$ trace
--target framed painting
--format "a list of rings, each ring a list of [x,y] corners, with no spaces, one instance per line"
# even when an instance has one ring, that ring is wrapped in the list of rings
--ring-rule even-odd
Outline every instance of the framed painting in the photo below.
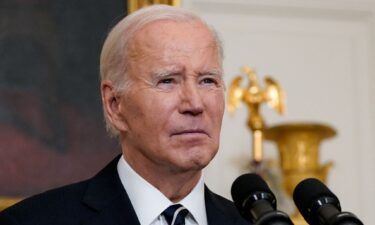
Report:
[[[22,198],[56,187],[81,180],[92,176],[120,152],[117,141],[108,137],[105,131],[99,92],[99,59],[102,43],[110,27],[126,14],[126,2],[122,0],[113,1],[101,0],[35,0],[23,1],[5,0],[0,2],[0,210]]]

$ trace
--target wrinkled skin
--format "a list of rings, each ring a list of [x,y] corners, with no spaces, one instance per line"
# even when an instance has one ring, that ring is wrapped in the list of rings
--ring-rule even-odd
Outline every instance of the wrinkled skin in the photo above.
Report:
[[[194,186],[200,176],[201,170],[210,162],[217,152],[219,145],[220,131],[224,108],[224,86],[222,77],[221,60],[214,39],[208,29],[199,22],[186,22],[158,21],[147,25],[137,32],[129,44],[129,53],[128,71],[130,87],[125,93],[118,95],[114,94],[111,83],[103,81],[102,86],[102,91],[112,123],[120,132],[124,156],[133,169],[152,184],[162,190],[164,185],[168,185],[168,177],[178,181],[175,176],[180,176],[191,181],[186,187]],[[166,183],[161,183],[159,179]]]

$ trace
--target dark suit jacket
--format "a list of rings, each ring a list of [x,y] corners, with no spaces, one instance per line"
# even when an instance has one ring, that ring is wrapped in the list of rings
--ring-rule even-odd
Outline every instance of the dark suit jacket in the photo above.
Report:
[[[140,224],[126,192],[124,189],[117,172],[117,164],[119,157],[115,159],[94,177],[88,180],[56,189],[31,197],[5,210],[0,213],[0,225],[138,225]],[[208,221],[209,225],[249,225],[239,214],[231,202],[213,193],[206,186],[205,191],[205,198]]]

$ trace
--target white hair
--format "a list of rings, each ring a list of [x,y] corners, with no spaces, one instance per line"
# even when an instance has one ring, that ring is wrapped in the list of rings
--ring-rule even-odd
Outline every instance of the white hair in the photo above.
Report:
[[[114,26],[108,35],[105,41],[101,52],[100,61],[100,77],[101,81],[108,80],[112,82],[115,93],[122,93],[126,92],[131,84],[127,74],[128,50],[128,43],[133,38],[135,33],[147,25],[151,23],[163,20],[178,22],[192,22],[196,21],[205,25],[211,32],[214,38],[216,46],[218,50],[220,60],[222,61],[223,55],[222,44],[216,32],[206,24],[203,20],[193,13],[184,9],[174,7],[166,5],[152,5],[138,10],[124,18]],[[107,111],[104,108],[104,113],[107,131],[113,136],[118,136],[118,131],[112,125],[108,119]]]

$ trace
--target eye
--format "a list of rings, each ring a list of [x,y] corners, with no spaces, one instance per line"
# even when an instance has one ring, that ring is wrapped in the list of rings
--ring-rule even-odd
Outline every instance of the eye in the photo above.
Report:
[[[162,79],[158,80],[157,85],[158,88],[164,90],[170,90],[174,88],[178,82],[179,81],[174,78],[160,78]]]
[[[213,86],[218,86],[220,85],[218,79],[215,77],[203,77],[200,82],[201,85],[206,86],[212,87]]]
[[[202,81],[202,83],[207,84],[215,83],[216,85],[217,81],[215,79],[211,78],[204,78]]]
[[[165,78],[167,79],[162,79],[157,83],[162,84],[171,84],[175,81],[171,78]]]

